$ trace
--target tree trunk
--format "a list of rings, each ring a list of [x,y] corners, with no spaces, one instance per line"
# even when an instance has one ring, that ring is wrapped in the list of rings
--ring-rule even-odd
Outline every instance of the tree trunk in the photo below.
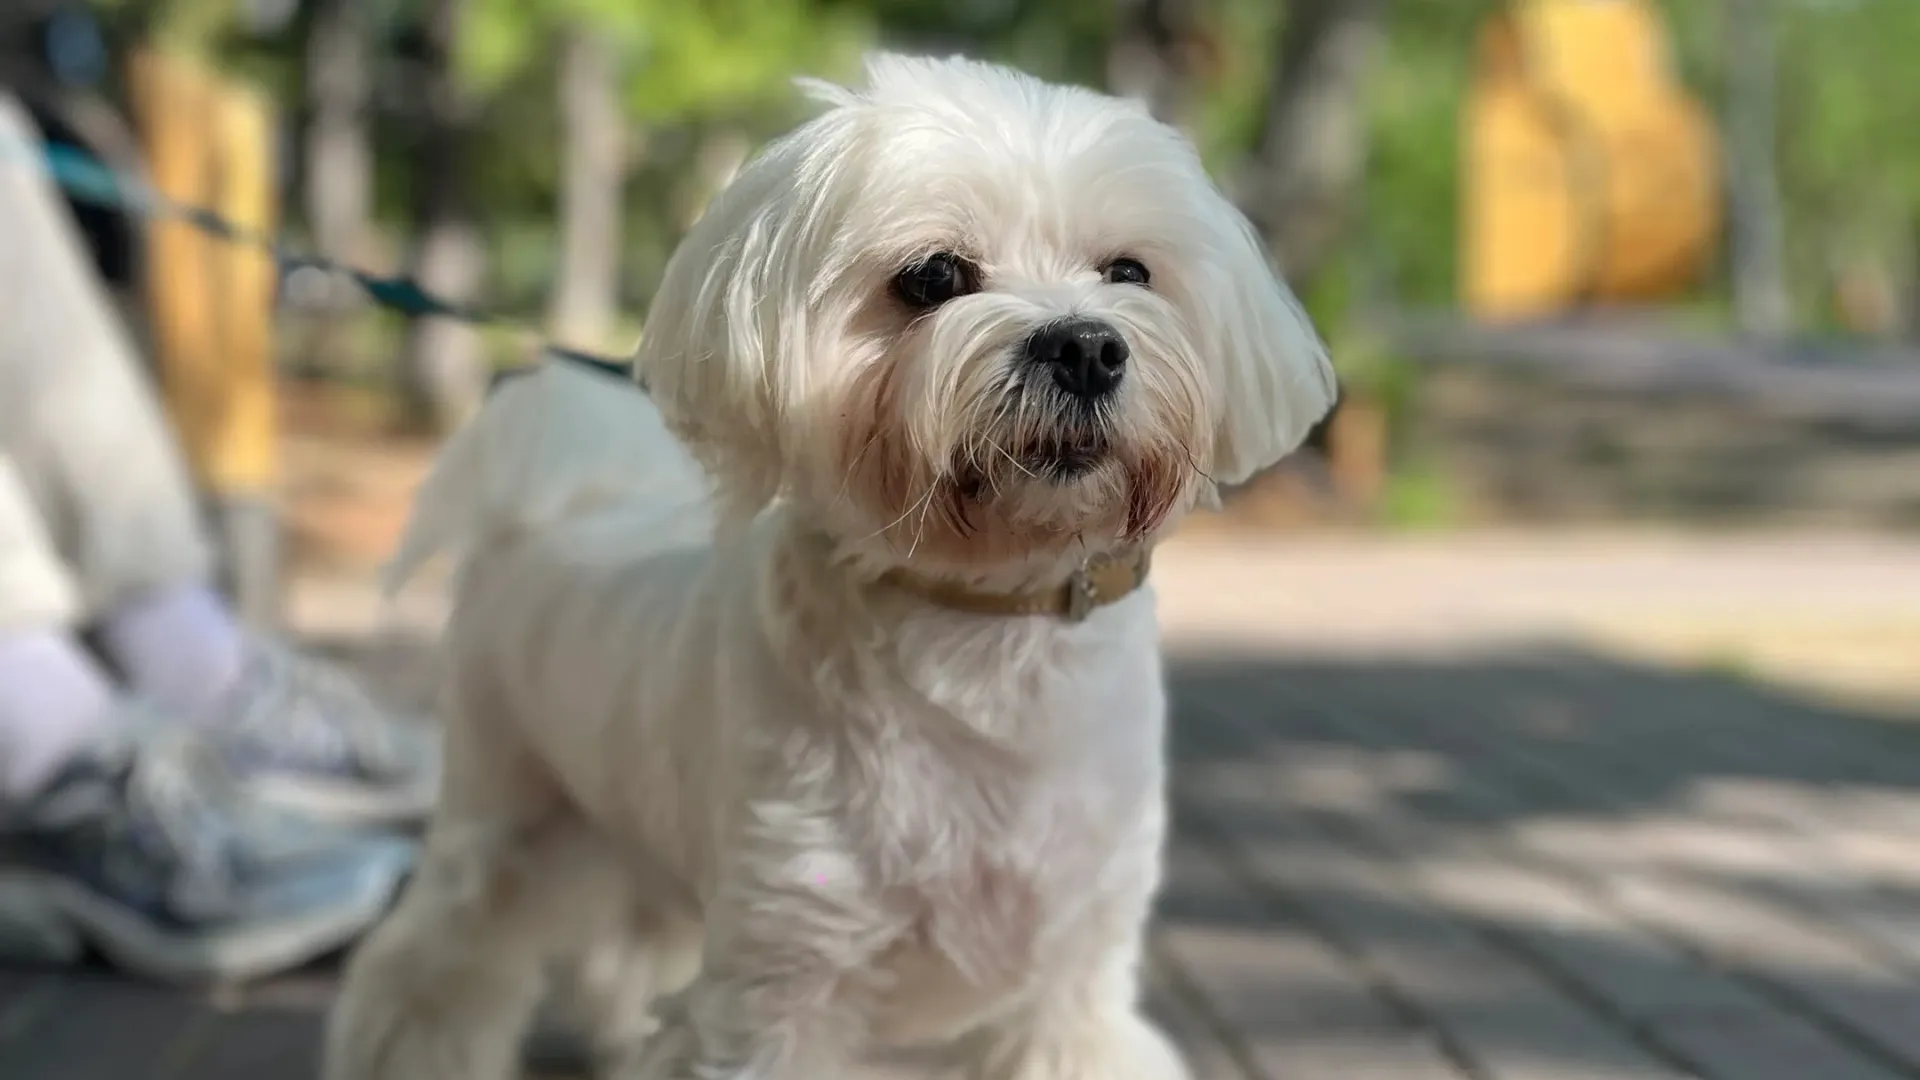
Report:
[[[362,0],[309,0],[304,72],[307,113],[303,142],[302,182],[306,220],[316,250],[327,258],[358,264],[365,259],[373,199],[373,163],[369,130],[372,87],[366,7]],[[358,304],[361,294],[347,281],[333,281],[326,297],[325,311],[304,349],[304,367],[323,370],[339,360],[350,328],[342,315]]]
[[[1297,285],[1313,278],[1344,228],[1351,194],[1363,176],[1367,138],[1362,82],[1378,44],[1384,0],[1292,0],[1278,41],[1279,61],[1269,92],[1259,141],[1242,199],[1247,212],[1267,240],[1289,279]]]
[[[414,206],[415,246],[410,271],[421,287],[454,303],[470,303],[481,281],[484,249],[473,220],[468,175],[474,104],[455,72],[453,52],[465,6],[464,0],[427,0],[424,13],[423,136],[419,145]],[[409,420],[447,430],[464,420],[483,399],[487,378],[479,334],[474,327],[446,318],[417,318],[410,324],[401,367],[402,392]]]
[[[1760,338],[1784,335],[1791,323],[1791,305],[1783,269],[1782,211],[1776,164],[1776,61],[1775,16],[1772,0],[1726,0],[1724,7],[1728,52],[1728,131],[1732,282],[1737,321],[1743,332]]]
[[[550,331],[563,344],[586,349],[603,348],[612,332],[618,301],[624,184],[627,173],[625,126],[616,68],[604,44],[587,27],[576,25],[565,31],[561,50],[558,93],[564,162],[559,219],[559,264],[550,304]]]
[[[1143,101],[1157,118],[1189,132],[1202,76],[1213,56],[1212,41],[1205,29],[1204,0],[1122,0],[1121,29],[1109,54],[1107,78],[1112,92]]]
[[[362,0],[312,0],[305,58],[306,102],[309,112],[304,141],[305,211],[317,250],[330,258],[353,259],[361,257],[372,206],[373,177],[369,130],[371,86],[366,8]]]

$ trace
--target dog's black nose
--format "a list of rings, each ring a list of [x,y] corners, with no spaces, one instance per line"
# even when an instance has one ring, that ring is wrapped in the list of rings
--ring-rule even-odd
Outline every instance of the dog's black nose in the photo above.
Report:
[[[1079,399],[1092,401],[1111,393],[1121,382],[1130,350],[1120,333],[1108,323],[1091,319],[1064,319],[1043,326],[1026,341],[1026,355],[1033,363],[1049,368],[1057,385],[1067,393]]]

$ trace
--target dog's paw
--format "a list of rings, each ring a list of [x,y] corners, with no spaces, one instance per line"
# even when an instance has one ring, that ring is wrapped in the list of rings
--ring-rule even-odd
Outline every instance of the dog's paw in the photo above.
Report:
[[[1011,1060],[1001,1059],[973,1072],[974,1080],[1189,1080],[1190,1075],[1182,1056],[1169,1039],[1145,1017],[1131,1014],[1107,1022],[1047,1031]]]

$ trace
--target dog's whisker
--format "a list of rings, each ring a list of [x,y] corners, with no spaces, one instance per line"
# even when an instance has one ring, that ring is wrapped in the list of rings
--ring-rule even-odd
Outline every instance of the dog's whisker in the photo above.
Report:
[[[1210,484],[1215,483],[1214,477],[1206,470],[1200,466],[1190,445],[1182,442],[1178,446],[1190,470]]]
[[[926,532],[927,517],[931,510],[933,503],[933,495],[937,489],[937,485],[929,488],[926,496],[922,501],[922,507],[913,538],[905,557],[911,560],[917,552]]]
[[[936,481],[927,487],[925,492],[894,519],[864,538],[870,540],[890,532],[904,522],[925,505],[930,503],[941,481]]]
[[[846,470],[846,475],[834,498],[834,502],[841,503],[845,501],[853,480],[866,456],[880,440],[881,434],[877,426],[875,431],[866,439],[861,448],[855,455]]]
[[[989,439],[989,446],[1017,470],[1030,479],[1038,479],[1038,474],[1029,469],[1016,457],[996,440]]]

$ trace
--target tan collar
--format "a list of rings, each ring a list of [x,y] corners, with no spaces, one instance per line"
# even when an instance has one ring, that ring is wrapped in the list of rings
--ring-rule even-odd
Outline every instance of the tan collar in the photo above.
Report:
[[[1073,572],[1065,582],[1052,587],[1010,592],[995,592],[975,589],[952,582],[926,579],[901,569],[889,570],[880,580],[887,585],[907,591],[941,607],[969,614],[1012,616],[1052,615],[1070,622],[1081,622],[1096,609],[1118,602],[1139,588],[1147,580],[1151,561],[1151,550],[1144,549],[1130,554],[1095,557]]]

